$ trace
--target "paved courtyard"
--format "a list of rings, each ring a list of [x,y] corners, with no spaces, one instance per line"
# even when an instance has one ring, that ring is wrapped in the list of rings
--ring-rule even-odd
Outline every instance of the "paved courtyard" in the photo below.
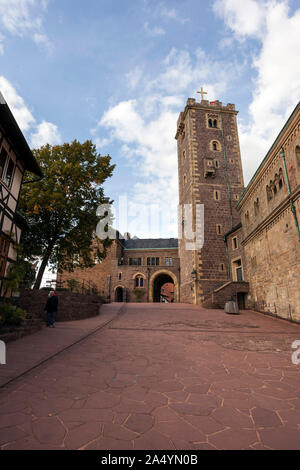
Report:
[[[221,310],[205,310],[196,306],[179,304],[113,304],[102,307],[100,316],[89,321],[77,322],[85,326],[80,337],[76,333],[68,334],[75,324],[57,324],[56,329],[47,329],[8,345],[8,366],[0,366],[0,376],[9,378],[10,382],[0,389],[0,449],[87,449],[110,450],[139,449],[145,450],[250,449],[300,449],[300,365],[292,365],[292,341],[300,340],[300,326],[249,311],[244,312],[239,316],[226,315]],[[44,355],[40,355],[40,365],[26,362],[26,351],[35,349],[37,357],[43,343],[48,345]],[[56,335],[60,349],[55,351]],[[12,380],[12,371],[18,379]],[[32,371],[24,374],[26,367]]]

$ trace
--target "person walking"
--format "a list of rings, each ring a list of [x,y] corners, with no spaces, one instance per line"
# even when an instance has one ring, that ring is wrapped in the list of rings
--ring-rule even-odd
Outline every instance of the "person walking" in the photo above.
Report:
[[[56,294],[55,291],[50,291],[44,310],[46,311],[46,321],[47,327],[51,327],[54,328],[55,326],[55,314],[57,313],[58,307],[58,299]]]

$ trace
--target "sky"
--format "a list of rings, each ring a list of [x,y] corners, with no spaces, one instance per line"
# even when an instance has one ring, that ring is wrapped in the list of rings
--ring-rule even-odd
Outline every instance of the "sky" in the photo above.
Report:
[[[101,155],[109,154],[116,165],[113,177],[105,183],[105,192],[119,207],[126,208],[128,216],[120,221],[118,228],[140,237],[176,237],[178,192],[176,129],[177,118],[189,97],[201,99],[197,92],[203,85],[209,100],[220,100],[223,104],[234,103],[239,111],[238,124],[245,184],[249,181],[299,100],[300,80],[300,0],[296,0],[95,0],[0,0],[0,88],[32,149],[48,143],[54,145],[77,140],[92,139]]]

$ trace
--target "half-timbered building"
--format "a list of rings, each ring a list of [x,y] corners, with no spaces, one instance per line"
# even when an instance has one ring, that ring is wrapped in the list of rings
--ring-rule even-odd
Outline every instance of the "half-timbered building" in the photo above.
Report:
[[[29,147],[27,142],[1,92],[0,93],[0,288],[2,292],[2,282],[6,275],[10,263],[16,261],[16,246],[20,241],[21,232],[24,225],[21,217],[17,213],[18,202],[23,179],[25,171],[29,171],[38,177],[42,177],[43,175],[34,156]]]

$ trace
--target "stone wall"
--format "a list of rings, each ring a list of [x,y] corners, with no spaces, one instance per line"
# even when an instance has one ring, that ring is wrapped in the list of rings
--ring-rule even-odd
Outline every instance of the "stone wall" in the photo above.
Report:
[[[94,295],[78,294],[67,291],[57,291],[58,301],[58,312],[56,316],[56,321],[60,322],[67,321],[80,320],[98,315],[101,304],[98,296]],[[19,302],[19,306],[24,309],[35,318],[45,318],[44,308],[48,297],[48,292],[44,290],[22,290]]]
[[[116,291],[119,286],[126,291],[126,302],[137,302],[137,298],[134,292],[135,290],[135,280],[136,276],[141,275],[144,280],[143,287],[140,289],[143,293],[142,302],[153,301],[153,282],[158,275],[163,274],[169,274],[173,280],[175,285],[174,295],[176,303],[178,300],[179,266],[178,249],[164,249],[156,250],[146,249],[144,250],[132,250],[128,251],[124,250],[123,255],[123,265],[118,265],[118,259],[113,260],[114,264],[111,269],[111,301],[116,301]],[[153,266],[147,266],[147,257],[154,258],[159,258],[159,265]],[[129,266],[129,258],[141,258],[141,266]],[[166,265],[165,258],[172,258],[173,262],[172,266]]]
[[[238,206],[241,214],[243,226],[243,243],[248,276],[250,284],[249,302],[254,309],[287,319],[300,322],[300,241],[298,235],[294,216],[291,209],[291,201],[293,201],[296,216],[300,224],[300,162],[297,158],[297,149],[300,145],[300,109],[298,105],[281,131],[246,190]],[[286,176],[281,153],[284,148],[287,172]]]
[[[64,271],[63,273],[57,275],[57,279],[63,287],[67,287],[67,281],[74,279],[83,287],[88,288],[96,287],[99,295],[101,295],[107,302],[109,299],[109,277],[111,273],[112,260],[116,258],[116,253],[118,249],[119,242],[115,240],[112,244],[108,249],[106,258],[97,262],[93,268],[80,269],[78,268],[71,272]]]

